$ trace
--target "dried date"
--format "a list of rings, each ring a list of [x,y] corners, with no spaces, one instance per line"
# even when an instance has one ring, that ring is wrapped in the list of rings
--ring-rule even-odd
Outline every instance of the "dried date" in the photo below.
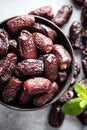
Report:
[[[5,30],[0,28],[0,55],[6,55],[8,51],[9,45],[9,41],[8,43],[9,38],[8,34]]]
[[[58,26],[62,26],[66,23],[67,23],[72,13],[73,9],[72,5],[65,5],[61,7],[58,11],[55,17],[53,17],[52,22],[56,24]]]
[[[35,22],[32,27],[32,31],[34,32],[38,32],[43,34],[50,38],[50,39],[54,41],[57,36],[57,34],[54,30],[47,26],[43,24],[39,23],[37,23]]]
[[[11,34],[15,34],[19,32],[24,29],[28,29],[34,24],[35,20],[34,16],[32,15],[22,15],[24,16],[19,16],[9,20],[8,22],[7,20],[7,25],[8,29]]]
[[[82,9],[81,15],[81,19],[83,27],[87,27],[87,1],[85,0],[84,5]]]
[[[40,16],[48,19],[52,19],[54,15],[54,14],[53,10],[51,6],[45,6],[40,8],[39,8],[29,13],[30,14]]]
[[[45,53],[49,53],[52,49],[53,47],[53,43],[51,39],[40,33],[34,32],[33,35],[34,40],[36,47],[40,49],[41,51]]]
[[[56,80],[58,76],[58,65],[56,56],[53,54],[48,54],[48,56],[44,56],[44,71],[45,77],[46,77],[52,81]]]
[[[32,58],[36,58],[37,56],[37,52],[34,42],[33,37],[31,33],[25,30],[22,30],[22,31],[18,39],[19,45],[19,50],[20,56],[24,59]]]
[[[32,95],[35,94],[33,95],[38,94],[44,93],[49,91],[51,87],[51,81],[50,80],[43,77],[34,77],[36,78],[29,79],[24,82],[24,89],[28,91],[29,95]]]
[[[60,127],[62,124],[64,120],[65,116],[61,111],[61,109],[62,105],[58,102],[57,102],[53,104],[51,110],[50,109],[49,120],[49,125],[53,127]]]
[[[77,76],[80,72],[80,67],[79,63],[75,62],[74,65],[74,78],[78,77]]]
[[[74,21],[71,26],[70,29],[70,39],[72,46],[76,49],[82,49],[83,47],[82,34],[82,28],[83,30],[81,23],[77,21]]]
[[[18,51],[17,46],[18,48],[18,44],[16,40],[12,39],[13,40],[9,40],[9,52],[12,52],[17,53]]]
[[[51,101],[55,95],[58,91],[58,84],[55,82],[54,81],[51,85],[51,88],[50,89],[47,93],[35,96],[33,99],[33,101],[34,105],[38,106],[42,106]]]
[[[15,77],[11,77],[4,89],[3,94],[3,98],[5,102],[10,102],[14,100],[19,90],[21,89],[22,85],[23,82],[17,78]]]
[[[65,81],[66,81],[67,77],[67,72],[64,71],[60,72],[59,70],[58,75],[58,81],[61,83]]]
[[[53,48],[53,53],[57,58],[58,65],[61,70],[63,70],[67,69],[67,68],[70,64],[72,59],[71,58],[70,54],[68,52],[62,45],[56,44],[55,44]]]
[[[44,67],[43,61],[35,59],[28,59],[24,60],[22,62],[18,63],[18,64],[15,69],[15,71],[16,75],[20,77],[27,76],[31,75],[31,76],[35,75],[39,75],[43,73]]]
[[[0,80],[4,82],[10,79],[11,76],[15,68],[17,60],[17,56],[13,53],[10,53],[1,61],[0,66]]]
[[[83,79],[79,82],[84,85],[87,90],[87,79]]]
[[[29,103],[31,99],[31,98],[27,91],[25,89],[20,95],[19,102],[21,105],[25,105]]]

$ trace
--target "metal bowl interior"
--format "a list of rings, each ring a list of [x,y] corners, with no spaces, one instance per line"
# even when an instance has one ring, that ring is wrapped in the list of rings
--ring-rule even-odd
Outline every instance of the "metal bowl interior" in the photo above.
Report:
[[[60,89],[58,94],[54,97],[52,101],[48,103],[43,106],[39,107],[36,107],[32,108],[28,106],[28,107],[15,104],[16,103],[10,104],[6,104],[3,100],[2,98],[0,102],[0,103],[5,106],[12,109],[22,111],[32,111],[41,109],[48,106],[49,105],[50,105],[57,101],[60,97],[61,96],[62,96],[67,89],[68,89],[72,79],[74,70],[74,54],[73,49],[70,42],[66,36],[64,34],[60,28],[50,21],[44,18],[37,16],[35,16],[35,21],[46,25],[53,29],[54,30],[58,33],[58,38],[56,44],[58,44],[58,43],[63,45],[70,54],[72,58],[72,62],[68,70],[68,76],[66,81],[62,87],[61,85],[61,89]],[[9,19],[7,19],[1,22],[0,24],[0,28],[5,28],[7,31],[6,22],[11,19],[10,17]],[[14,18],[13,16],[12,18]]]

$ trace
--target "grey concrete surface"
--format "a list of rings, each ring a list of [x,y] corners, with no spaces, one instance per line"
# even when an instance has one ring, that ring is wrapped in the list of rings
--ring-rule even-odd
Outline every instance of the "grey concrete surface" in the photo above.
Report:
[[[50,108],[50,106],[41,110],[28,112],[21,112],[13,110],[11,110],[1,105],[0,106],[0,130],[55,130],[56,129],[61,130],[87,130],[87,127],[82,125],[81,124],[76,117],[72,117],[66,116],[65,121],[64,119],[63,125],[59,128],[53,128],[48,125],[48,116]],[[0,0],[0,21],[4,20],[4,19],[23,14],[27,14],[30,11],[35,9],[36,8],[47,5],[51,5],[53,7],[55,14],[57,11],[62,5],[67,4],[74,4],[70,1],[72,0]],[[81,8],[75,6],[74,8],[73,6],[73,13],[68,23],[62,28],[65,34],[68,35],[69,29],[70,26],[73,21],[78,20],[79,22],[80,18],[80,12]],[[81,75],[80,76],[81,78]]]

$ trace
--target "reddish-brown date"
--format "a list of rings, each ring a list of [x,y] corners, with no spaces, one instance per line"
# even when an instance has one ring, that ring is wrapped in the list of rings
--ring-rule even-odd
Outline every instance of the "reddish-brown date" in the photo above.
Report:
[[[36,78],[29,79],[24,82],[24,89],[27,90],[30,95],[31,95],[35,94],[33,95],[38,94],[44,93],[49,91],[51,87],[51,83],[52,83],[50,80],[43,77],[34,77]]]
[[[54,15],[54,14],[53,10],[51,6],[43,6],[45,7],[41,7],[29,13],[30,14],[40,16],[48,19],[52,19]]]
[[[83,70],[87,75],[87,58],[84,57],[82,60],[82,66]]]
[[[74,65],[74,75],[73,75],[75,79],[80,72],[80,68],[81,70],[79,63],[75,62]]]
[[[38,75],[42,74],[44,69],[44,66],[43,61],[35,59],[25,59],[27,60],[23,60],[22,62],[19,62],[15,69],[15,71],[16,75],[20,77],[27,76],[32,75],[30,76]]]
[[[85,78],[86,79],[83,79],[79,82],[84,85],[87,90],[87,79]]]
[[[58,65],[61,70],[63,70],[68,69],[66,68],[70,65],[72,57],[71,59],[71,57],[67,50],[61,45],[57,44],[55,44],[53,48],[53,53],[57,58]]]
[[[3,29],[0,28],[0,55],[6,55],[8,51],[9,43],[8,41],[9,39],[8,33]]]
[[[50,39],[54,41],[57,36],[57,34],[54,30],[47,26],[43,24],[35,22],[32,27],[32,31],[34,32],[38,32],[43,34],[50,38]]]
[[[87,27],[87,0],[85,0],[84,5],[82,9],[81,15],[81,19],[83,27]]]
[[[37,56],[37,52],[34,42],[33,37],[31,33],[25,30],[22,30],[22,31],[19,36],[18,40],[19,44],[19,50],[20,56],[24,59],[32,58],[36,58]]]
[[[57,102],[53,104],[49,115],[49,122],[50,126],[55,127],[60,127],[62,124],[64,120],[65,116],[61,111],[61,109],[62,105],[58,102]]]
[[[42,106],[51,101],[55,95],[58,91],[58,84],[55,82],[54,81],[51,85],[51,88],[50,89],[47,93],[35,96],[33,99],[33,101],[34,105],[38,106]]]
[[[46,77],[52,81],[56,80],[58,76],[58,65],[56,56],[53,54],[48,54],[48,56],[44,57],[44,69],[45,77]]]
[[[31,98],[27,91],[25,89],[20,95],[19,102],[22,106],[23,105],[29,104],[29,103],[31,99]]]
[[[17,56],[13,53],[10,53],[1,61],[0,66],[0,77],[1,81],[5,82],[5,81],[9,80],[9,79],[11,76],[15,68],[17,60]]]
[[[70,39],[72,46],[76,49],[82,49],[83,47],[82,34],[82,30],[83,28],[80,22],[76,21],[74,21],[71,26],[70,29]]]
[[[14,100],[19,90],[21,89],[22,85],[23,82],[17,78],[15,77],[11,77],[4,89],[3,94],[3,98],[5,102],[10,102]]]
[[[85,0],[73,0],[71,1],[76,2],[74,3],[80,6],[83,6]]]
[[[58,26],[62,26],[66,23],[67,23],[72,13],[73,9],[72,5],[65,5],[61,7],[58,11],[55,17],[53,17],[52,22],[53,22]]]
[[[8,22],[7,20],[7,25],[8,29],[11,34],[15,34],[19,32],[24,29],[28,29],[34,24],[35,20],[34,16],[32,15],[22,15],[24,16],[19,16],[9,20]]]
[[[40,49],[42,51],[40,52],[48,53],[52,50],[53,46],[53,43],[51,39],[40,33],[34,32],[33,35],[34,40],[36,47]]]

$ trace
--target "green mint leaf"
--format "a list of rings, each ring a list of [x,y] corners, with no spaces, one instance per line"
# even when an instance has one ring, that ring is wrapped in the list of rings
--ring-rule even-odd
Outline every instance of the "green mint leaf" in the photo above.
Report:
[[[83,98],[77,98],[79,97],[75,98],[70,100],[62,106],[62,111],[65,115],[66,114],[73,116],[76,116],[82,113],[85,109],[85,107],[81,108],[80,106],[80,102],[83,101]]]
[[[86,99],[87,99],[87,91],[85,87],[83,87],[85,86],[79,83],[77,84],[75,84],[74,89],[78,96],[82,98],[82,97]]]
[[[84,101],[81,101],[79,105],[80,105],[81,108],[85,108],[87,105],[87,100],[82,100]]]

